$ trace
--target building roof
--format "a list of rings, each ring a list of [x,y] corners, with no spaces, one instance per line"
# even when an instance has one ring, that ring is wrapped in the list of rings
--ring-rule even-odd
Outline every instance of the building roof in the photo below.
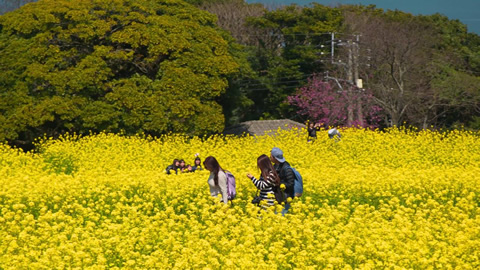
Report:
[[[300,129],[305,127],[305,125],[288,119],[283,119],[279,120],[255,120],[251,121],[243,122],[237,125],[225,128],[223,134],[245,135],[247,134],[260,136],[263,135],[273,135],[279,128],[283,130],[288,130],[296,127]]]

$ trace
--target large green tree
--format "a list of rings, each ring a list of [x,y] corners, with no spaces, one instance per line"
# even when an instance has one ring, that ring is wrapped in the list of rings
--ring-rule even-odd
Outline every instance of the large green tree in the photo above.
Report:
[[[221,106],[215,101],[225,90],[228,84],[227,76],[236,71],[238,66],[228,50],[228,44],[217,29],[215,16],[182,1],[170,0],[88,0],[81,1],[57,0],[45,0],[25,5],[21,8],[0,17],[0,140],[30,141],[34,138],[45,134],[52,136],[68,131],[82,133],[92,131],[124,132],[128,134],[143,132],[155,135],[170,131],[197,134],[221,131],[225,125]]]
[[[220,28],[224,29],[226,33],[226,38],[229,42],[229,47],[231,53],[239,64],[239,72],[234,74],[229,79],[229,86],[225,95],[222,96],[219,102],[223,107],[226,120],[226,125],[235,125],[242,121],[249,119],[258,119],[259,115],[249,118],[249,112],[254,103],[248,84],[248,82],[255,81],[259,78],[257,71],[253,69],[251,64],[253,48],[258,47],[258,37],[268,34],[262,29],[246,24],[250,18],[257,18],[263,15],[266,11],[265,7],[260,4],[249,4],[242,0],[214,0],[204,1],[198,5],[200,8],[218,16],[217,24]]]

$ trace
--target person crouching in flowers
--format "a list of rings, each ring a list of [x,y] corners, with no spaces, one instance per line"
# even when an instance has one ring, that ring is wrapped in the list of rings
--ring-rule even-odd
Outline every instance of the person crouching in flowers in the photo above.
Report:
[[[167,166],[166,171],[167,174],[170,174],[174,172],[176,174],[178,174],[178,169],[180,165],[180,161],[178,159],[174,159],[173,163],[171,165]]]
[[[180,164],[178,168],[180,171],[181,172],[183,173],[184,172],[187,170],[187,167],[184,160],[182,159],[179,160]]]
[[[198,170],[201,171],[199,170],[203,170],[202,166],[201,165],[201,161],[200,157],[196,156],[195,160],[194,161],[194,165],[192,167],[192,171],[194,172]]]
[[[252,174],[248,173],[247,176],[260,191],[260,195],[259,196],[261,205],[264,201],[264,205],[273,206],[275,197],[274,192],[274,187],[280,185],[280,179],[277,173],[273,167],[271,162],[268,156],[263,154],[263,155],[259,156],[257,160],[257,165],[261,172],[260,178],[257,180]]]
[[[221,167],[218,162],[213,156],[209,156],[204,160],[203,164],[206,170],[210,171],[210,175],[208,179],[208,182],[210,189],[211,196],[216,197],[220,194],[222,195],[222,201],[226,204],[228,203],[227,186],[227,177],[224,171]]]

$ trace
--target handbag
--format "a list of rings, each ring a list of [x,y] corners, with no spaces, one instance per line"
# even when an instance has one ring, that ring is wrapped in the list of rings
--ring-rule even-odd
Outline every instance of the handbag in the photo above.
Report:
[[[251,202],[253,204],[259,205],[258,204],[260,203],[261,199],[261,198],[258,193],[258,189],[256,195]]]

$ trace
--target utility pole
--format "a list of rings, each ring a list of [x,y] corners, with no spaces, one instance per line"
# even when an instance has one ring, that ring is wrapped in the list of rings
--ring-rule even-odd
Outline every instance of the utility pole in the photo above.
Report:
[[[359,53],[359,35],[356,35],[356,40],[353,46],[353,67],[354,73],[353,71],[354,82],[357,87],[362,88],[360,87],[359,86],[359,76],[358,71],[359,63],[358,65]]]
[[[345,67],[347,75],[346,81],[349,83],[361,88],[361,83],[359,80],[359,75],[358,71],[359,63],[359,35],[355,35],[355,39],[353,42],[351,39],[344,41],[335,39],[335,33],[331,33],[331,63],[333,64],[346,66]],[[335,45],[340,46],[345,46],[347,50],[347,59],[346,63],[341,61],[342,60],[335,61]]]
[[[346,96],[348,104],[347,105],[347,126],[352,126],[355,117],[359,125],[364,126],[363,117],[362,99],[359,96],[363,88],[362,80],[359,77],[359,57],[360,51],[359,49],[360,35],[355,35],[353,40],[349,39],[345,41],[335,39],[335,33],[331,33],[331,64],[344,65],[346,73],[346,79],[340,79],[326,75],[326,79],[334,80],[339,86],[341,91],[347,91]],[[347,59],[346,63],[342,62],[341,60],[335,61],[335,45],[346,47],[347,55]],[[340,86],[339,81],[345,81],[347,84],[346,89]],[[355,115],[355,110],[356,112],[356,118]]]
[[[331,34],[331,62],[333,65],[334,61],[334,44],[335,34],[333,31]]]
[[[348,40],[347,43],[348,56],[347,65],[346,70],[347,68],[347,81],[349,82],[348,86],[348,90],[350,90],[346,93],[347,101],[347,126],[352,126],[354,119],[354,106],[355,106],[354,102],[355,100],[353,90],[354,92],[354,82],[353,78],[354,70],[354,61],[353,51],[354,43],[350,40]]]
[[[359,36],[357,33],[356,38],[356,40],[353,47],[354,53],[353,52],[354,62],[353,66],[354,72],[353,71],[354,80],[354,84],[357,91],[361,90],[363,87],[362,81],[359,77],[358,71],[359,63],[358,64],[359,56]],[[357,104],[357,120],[359,125],[363,127],[364,125],[363,109],[362,98],[356,98]],[[361,93],[356,93],[359,94],[363,94]]]

